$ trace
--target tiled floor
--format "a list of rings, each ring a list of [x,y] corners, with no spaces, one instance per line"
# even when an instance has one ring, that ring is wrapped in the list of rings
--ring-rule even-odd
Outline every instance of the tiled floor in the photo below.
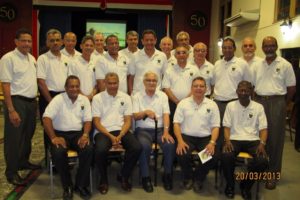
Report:
[[[102,195],[96,190],[97,172],[94,172],[93,181],[94,183],[92,199],[111,200],[128,200],[132,199],[153,200],[175,200],[226,199],[224,195],[219,193],[214,187],[214,171],[211,171],[205,183],[202,194],[197,194],[192,191],[184,191],[180,186],[180,172],[178,168],[174,175],[174,188],[172,192],[168,192],[164,191],[160,178],[158,184],[153,193],[146,193],[139,184],[138,177],[139,177],[137,167],[134,171],[133,178],[133,191],[129,193],[123,192],[120,188],[119,184],[116,180],[116,174],[120,167],[118,163],[113,162],[113,163],[109,169],[110,175],[110,186],[108,194]],[[299,199],[300,193],[299,184],[300,186],[300,154],[293,149],[293,144],[290,140],[289,136],[287,135],[285,144],[283,168],[282,178],[275,190],[271,191],[265,190],[262,183],[260,185],[260,199],[273,200],[295,200]],[[24,200],[28,200],[51,199],[50,188],[50,182],[49,175],[45,169],[43,172],[35,182],[23,195],[20,199]],[[42,150],[42,132],[39,125],[33,142],[34,146],[33,151],[33,161],[36,162],[40,161],[43,157]],[[3,156],[3,143],[0,146],[0,171],[1,175],[0,188],[0,198],[1,200],[12,187],[8,184],[3,176],[4,165]],[[55,176],[55,186],[54,199],[61,199],[62,190],[61,190],[58,176]],[[237,184],[236,189],[236,194],[235,199],[242,199]],[[3,131],[3,118],[0,117],[0,131]],[[75,194],[74,199],[80,199],[80,197]],[[254,197],[255,192],[254,187],[252,192]],[[24,175],[29,172],[24,171]]]

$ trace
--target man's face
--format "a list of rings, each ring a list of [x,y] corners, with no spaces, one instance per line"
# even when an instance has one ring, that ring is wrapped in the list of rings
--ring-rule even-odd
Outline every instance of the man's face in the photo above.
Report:
[[[64,45],[67,50],[73,50],[75,47],[77,42],[76,35],[72,33],[67,33],[64,37],[63,41]]]
[[[76,100],[80,92],[80,83],[78,79],[69,79],[67,84],[65,88],[65,90],[68,96],[71,100]]]
[[[222,52],[224,56],[225,60],[231,60],[234,55],[235,49],[232,42],[228,40],[226,41],[224,41],[222,47]]]
[[[248,85],[244,84],[242,84],[238,86],[237,91],[236,90],[239,100],[245,100],[250,98],[251,93],[251,89]]]
[[[26,54],[30,52],[32,47],[32,36],[29,34],[21,34],[19,38],[17,39],[15,39],[15,43],[17,48],[21,53],[25,55]]]
[[[145,34],[142,39],[142,43],[145,49],[148,50],[154,50],[157,40],[153,34],[149,33],[150,34]]]
[[[59,33],[55,33],[53,34],[49,34],[47,37],[47,45],[50,50],[54,52],[60,51],[61,45],[62,47],[62,42],[61,35]]]
[[[171,51],[173,48],[173,44],[171,39],[167,38],[166,38],[162,40],[160,44],[160,48],[162,51],[163,52],[168,55],[169,55]]]
[[[262,45],[262,49],[266,56],[267,57],[272,57],[276,56],[276,54],[277,48],[278,48],[275,40],[271,38],[267,38],[265,39],[264,40]]]
[[[180,36],[177,40],[178,47],[179,46],[184,46],[188,47],[190,43],[190,39],[189,38],[186,34],[184,34],[180,35]]]
[[[204,45],[198,44],[200,45],[195,45],[194,48],[194,58],[197,59],[205,59],[207,54],[207,49],[205,45]]]
[[[109,95],[114,96],[116,95],[119,87],[119,81],[117,77],[112,77],[114,76],[110,77],[109,77],[106,79],[105,80],[106,89]]]
[[[244,39],[243,41],[242,48],[241,48],[244,55],[244,56],[249,57],[255,56],[254,55],[256,49],[256,46],[253,40],[249,39]]]
[[[205,81],[201,80],[195,80],[192,84],[192,86],[191,91],[193,96],[196,97],[200,98],[204,97],[206,90],[206,86]]]
[[[145,90],[150,92],[154,92],[156,90],[157,86],[157,77],[153,74],[148,74],[146,78],[145,77],[144,82]]]
[[[177,59],[177,63],[179,64],[183,63],[182,64],[186,63],[189,55],[188,51],[185,47],[181,46],[182,47],[177,47],[175,51],[175,58]]]
[[[93,41],[89,39],[90,40],[87,40],[83,43],[80,45],[82,52],[83,55],[91,55],[93,53],[94,49],[94,45]]]
[[[95,47],[96,49],[100,49],[103,50],[104,48],[104,44],[105,40],[104,42],[104,36],[101,34],[96,34],[94,37],[95,43]]]
[[[111,37],[107,39],[107,43],[106,44],[107,50],[110,55],[117,55],[119,50],[119,42],[117,38],[115,37]]]
[[[129,48],[136,48],[138,44],[138,37],[133,35],[128,35],[127,39],[126,37],[126,42]]]

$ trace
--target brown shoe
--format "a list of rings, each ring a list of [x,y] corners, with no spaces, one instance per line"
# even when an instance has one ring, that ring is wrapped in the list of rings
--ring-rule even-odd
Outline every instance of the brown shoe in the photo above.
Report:
[[[105,194],[108,192],[108,184],[106,183],[102,184],[100,184],[98,188],[99,192],[104,195]]]
[[[274,190],[276,187],[276,181],[272,180],[268,180],[265,185],[265,188],[269,190]]]
[[[117,176],[117,182],[118,180],[121,184],[121,188],[125,191],[129,192],[132,190],[132,186],[129,182],[128,179],[127,179],[123,177],[119,174]]]

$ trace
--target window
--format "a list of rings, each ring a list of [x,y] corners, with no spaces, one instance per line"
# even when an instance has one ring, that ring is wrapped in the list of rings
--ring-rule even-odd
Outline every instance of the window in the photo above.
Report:
[[[277,21],[288,18],[292,18],[300,14],[300,0],[276,0],[276,11],[277,9],[276,15],[276,19]]]

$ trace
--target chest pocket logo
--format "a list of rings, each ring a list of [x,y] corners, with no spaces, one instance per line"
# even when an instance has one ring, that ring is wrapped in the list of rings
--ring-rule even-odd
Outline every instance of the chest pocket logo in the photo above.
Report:
[[[209,74],[211,72],[208,70],[207,69],[206,74]]]
[[[160,64],[161,62],[160,58],[159,60],[158,58],[157,63]]]
[[[237,69],[234,67],[232,67],[232,71],[235,71]]]
[[[193,75],[193,72],[190,72],[190,77],[194,76]]]
[[[207,111],[207,113],[210,113],[211,110],[208,108]]]

